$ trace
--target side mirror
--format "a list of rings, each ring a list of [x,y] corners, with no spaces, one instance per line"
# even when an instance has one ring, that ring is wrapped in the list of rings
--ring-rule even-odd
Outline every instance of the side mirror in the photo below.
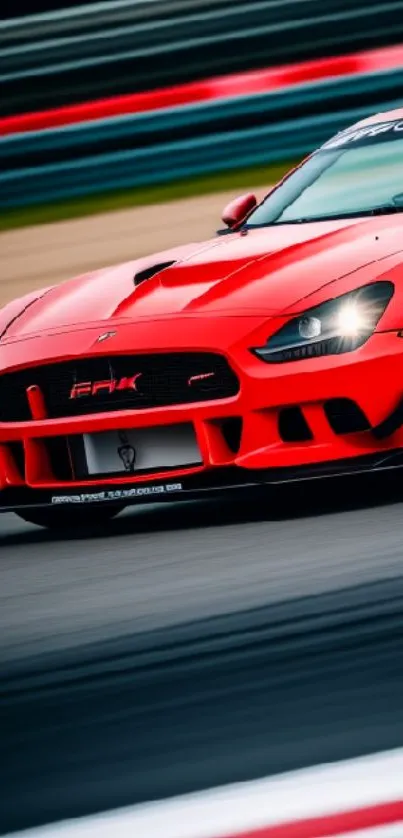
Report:
[[[235,227],[243,221],[246,217],[257,205],[257,199],[255,195],[251,193],[248,193],[237,198],[228,204],[225,208],[222,214],[222,219],[225,225],[231,228]]]

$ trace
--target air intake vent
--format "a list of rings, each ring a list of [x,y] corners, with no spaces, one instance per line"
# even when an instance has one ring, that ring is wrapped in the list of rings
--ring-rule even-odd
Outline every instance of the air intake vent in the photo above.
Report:
[[[369,429],[370,425],[365,415],[359,406],[352,400],[345,398],[339,398],[327,401],[324,406],[325,413],[331,427],[335,434],[340,435],[365,431]]]
[[[69,445],[69,441],[67,437],[48,437],[45,443],[47,452],[49,456],[52,471],[54,476],[57,480],[66,481],[71,480],[74,476],[72,468],[72,459]]]
[[[242,418],[238,417],[229,417],[229,418],[221,420],[221,430],[226,443],[232,453],[237,454],[240,448],[243,424],[242,422]]]
[[[20,477],[24,478],[25,474],[25,455],[23,443],[19,442],[10,442],[7,446],[12,456]]]
[[[145,281],[150,279],[157,274],[165,270],[175,264],[175,260],[157,264],[138,272],[134,277],[134,283],[136,287]]]
[[[297,406],[282,409],[279,414],[279,433],[283,442],[302,442],[311,440],[314,437],[300,408]]]

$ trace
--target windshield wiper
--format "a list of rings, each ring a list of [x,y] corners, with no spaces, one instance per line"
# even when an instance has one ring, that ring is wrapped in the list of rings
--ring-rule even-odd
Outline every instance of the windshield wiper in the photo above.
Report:
[[[297,224],[312,223],[352,218],[367,217],[401,213],[403,212],[403,193],[399,193],[391,198],[391,203],[389,203],[368,209],[355,210],[326,215],[310,216],[293,219],[282,220],[276,221],[276,220],[256,225],[246,223],[241,229],[248,230],[290,224]]]
[[[275,221],[260,225],[255,225],[262,227],[290,224],[298,224],[337,220],[347,218],[369,217],[373,216],[402,213],[403,211],[403,194],[402,196],[402,205],[392,203],[383,205],[366,210],[351,211],[344,213],[303,217],[294,219]],[[246,228],[253,229],[253,225],[245,225]]]

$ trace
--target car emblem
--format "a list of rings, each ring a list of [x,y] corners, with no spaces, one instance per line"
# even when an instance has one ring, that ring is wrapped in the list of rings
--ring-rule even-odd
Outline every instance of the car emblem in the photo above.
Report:
[[[109,331],[102,334],[97,338],[97,342],[102,342],[111,338],[116,335],[116,331]]]
[[[143,373],[137,373],[129,377],[125,376],[119,379],[114,378],[110,379],[91,381],[75,382],[72,386],[69,397],[71,399],[77,399],[83,397],[93,397],[101,395],[111,395],[116,392],[129,391],[139,392],[138,390],[137,381],[142,377]]]

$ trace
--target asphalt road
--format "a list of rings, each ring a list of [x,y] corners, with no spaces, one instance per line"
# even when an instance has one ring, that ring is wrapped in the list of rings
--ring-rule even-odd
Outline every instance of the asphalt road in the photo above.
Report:
[[[3,675],[0,687],[2,801],[0,805],[0,831],[283,770],[403,745],[403,607],[402,492],[397,480],[315,483],[269,494],[170,507],[143,508],[123,514],[105,533],[50,535],[7,515],[0,519],[0,657]]]
[[[3,661],[140,631],[259,606],[306,595],[321,593],[403,575],[403,492],[387,478],[373,483],[357,478],[351,482],[316,483],[289,490],[278,490],[261,498],[255,494],[234,499],[163,507],[144,507],[124,513],[103,533],[50,535],[39,528],[28,526],[12,515],[0,515],[0,656]]]

